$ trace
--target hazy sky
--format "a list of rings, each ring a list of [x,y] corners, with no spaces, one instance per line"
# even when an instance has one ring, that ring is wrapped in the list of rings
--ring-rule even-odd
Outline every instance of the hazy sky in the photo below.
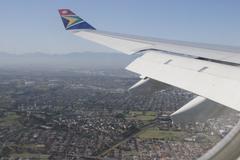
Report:
[[[58,54],[62,53],[88,51],[106,51],[111,52],[112,50],[91,43],[74,36],[65,31],[57,11],[58,8],[70,8],[96,28],[100,30],[161,38],[189,41],[230,45],[240,46],[240,22],[239,18],[240,12],[240,0],[6,0],[0,2],[0,17],[1,21],[0,34],[0,52],[23,53],[42,52]]]

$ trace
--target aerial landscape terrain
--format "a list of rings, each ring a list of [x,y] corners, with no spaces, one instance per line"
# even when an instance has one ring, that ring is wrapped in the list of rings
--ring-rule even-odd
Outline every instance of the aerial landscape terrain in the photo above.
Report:
[[[204,123],[193,123],[181,124],[173,123],[168,116],[196,96],[188,92],[172,87],[149,95],[133,94],[128,92],[128,88],[138,81],[138,75],[125,71],[124,67],[137,56],[127,56],[114,53],[75,53],[57,56],[37,53],[26,55],[17,55],[2,53],[0,57],[1,61],[0,80],[0,159],[44,159],[56,160],[85,159],[130,159],[137,159],[146,160],[150,159],[173,160],[190,160],[198,158],[213,146],[227,134],[237,121],[240,115],[230,112],[215,119],[208,120]]]
[[[35,1],[29,0],[21,1],[12,0],[0,2],[0,18],[2,23],[0,30],[0,160],[240,160],[240,34],[239,29],[240,1],[232,0],[170,1],[152,0],[148,1],[132,0],[111,1],[67,0],[52,1],[48,0]]]

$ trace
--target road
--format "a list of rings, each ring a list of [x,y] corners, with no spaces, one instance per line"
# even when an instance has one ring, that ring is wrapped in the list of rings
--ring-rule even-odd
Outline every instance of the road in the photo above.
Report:
[[[105,156],[106,155],[111,151],[119,146],[124,143],[131,139],[133,137],[134,137],[143,132],[147,129],[155,126],[156,124],[157,119],[154,120],[147,124],[143,126],[138,130],[140,131],[134,132],[130,135],[121,141],[114,145],[110,148],[104,151],[97,156],[98,157],[100,158]]]

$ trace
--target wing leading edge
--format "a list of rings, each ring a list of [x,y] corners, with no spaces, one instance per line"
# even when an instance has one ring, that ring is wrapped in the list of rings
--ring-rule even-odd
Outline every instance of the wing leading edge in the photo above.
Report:
[[[191,56],[195,58],[204,58],[208,60],[212,60],[220,62],[224,62],[236,64],[240,64],[240,47],[233,47],[213,45],[205,44],[201,44],[188,42],[178,41],[159,39],[128,35],[106,32],[97,30],[88,23],[81,18],[74,14],[71,10],[67,9],[60,9],[59,11],[66,30],[71,31],[75,35],[94,42],[108,47],[119,51],[128,54],[132,54],[143,51],[152,50],[157,50],[180,55],[186,55]]]
[[[60,11],[65,28],[70,31],[75,35],[122,52],[128,54],[140,53],[145,53],[143,56],[137,59],[129,65],[126,69],[152,79],[152,80],[161,82],[189,91],[206,98],[212,101],[235,110],[240,111],[240,94],[238,93],[240,90],[240,68],[237,66],[240,65],[240,49],[238,48],[228,49],[220,47],[203,45],[184,42],[164,40],[158,40],[126,35],[117,34],[99,31],[67,9],[61,9]],[[86,25],[78,25],[83,23]]]

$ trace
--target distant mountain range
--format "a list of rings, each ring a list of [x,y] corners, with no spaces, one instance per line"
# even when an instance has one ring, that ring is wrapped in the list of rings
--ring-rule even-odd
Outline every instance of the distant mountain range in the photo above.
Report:
[[[98,68],[123,68],[136,58],[136,56],[131,56],[123,54],[117,53],[98,53],[87,52],[83,53],[73,53],[57,55],[53,55],[42,53],[21,54],[21,55],[5,53],[0,53],[0,68],[30,67],[49,68],[87,68],[91,69]]]

